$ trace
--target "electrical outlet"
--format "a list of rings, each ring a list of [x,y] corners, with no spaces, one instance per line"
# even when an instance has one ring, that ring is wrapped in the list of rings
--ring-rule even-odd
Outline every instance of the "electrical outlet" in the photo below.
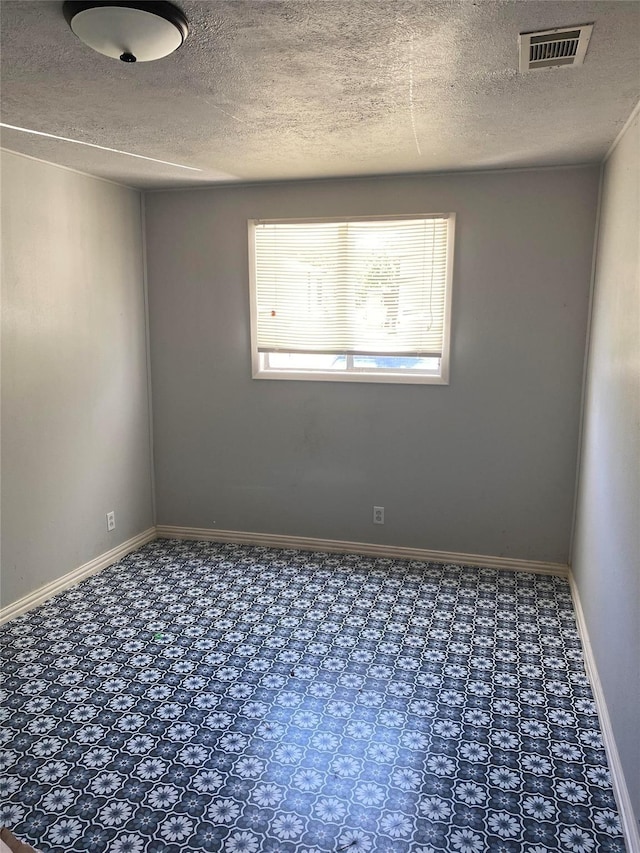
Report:
[[[114,530],[116,525],[115,524],[115,515],[114,511],[109,511],[106,516],[107,522],[107,531],[109,532]]]
[[[373,509],[373,524],[384,524],[384,507],[374,506]]]

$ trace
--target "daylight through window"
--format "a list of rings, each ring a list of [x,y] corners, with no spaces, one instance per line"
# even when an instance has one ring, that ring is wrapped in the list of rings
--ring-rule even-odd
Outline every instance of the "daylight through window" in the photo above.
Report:
[[[251,278],[253,375],[258,378],[280,378],[361,381],[447,383],[454,214],[341,220],[249,221]]]

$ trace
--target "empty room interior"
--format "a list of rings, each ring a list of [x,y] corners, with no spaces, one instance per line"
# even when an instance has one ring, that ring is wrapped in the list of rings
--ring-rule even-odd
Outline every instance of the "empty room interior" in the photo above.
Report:
[[[6,851],[110,853],[640,853],[640,3],[635,0],[187,0],[183,2],[4,0],[0,8],[2,48],[1,651],[0,849]]]

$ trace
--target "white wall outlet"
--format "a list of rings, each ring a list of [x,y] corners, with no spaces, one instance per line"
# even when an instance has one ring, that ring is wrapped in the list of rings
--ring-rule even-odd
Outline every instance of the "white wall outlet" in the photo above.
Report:
[[[107,531],[109,532],[114,530],[116,525],[115,524],[115,515],[114,511],[109,511],[106,516],[107,522]]]
[[[384,507],[374,506],[373,509],[373,524],[384,524]]]

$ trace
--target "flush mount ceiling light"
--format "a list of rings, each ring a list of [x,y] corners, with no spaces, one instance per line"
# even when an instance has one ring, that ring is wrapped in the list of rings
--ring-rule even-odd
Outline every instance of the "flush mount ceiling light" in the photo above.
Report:
[[[129,63],[159,59],[173,52],[181,46],[188,34],[188,22],[181,10],[169,2],[145,2],[134,0],[127,2],[112,2],[108,0],[67,0],[63,6],[64,15],[71,29],[78,38],[99,53]]]

